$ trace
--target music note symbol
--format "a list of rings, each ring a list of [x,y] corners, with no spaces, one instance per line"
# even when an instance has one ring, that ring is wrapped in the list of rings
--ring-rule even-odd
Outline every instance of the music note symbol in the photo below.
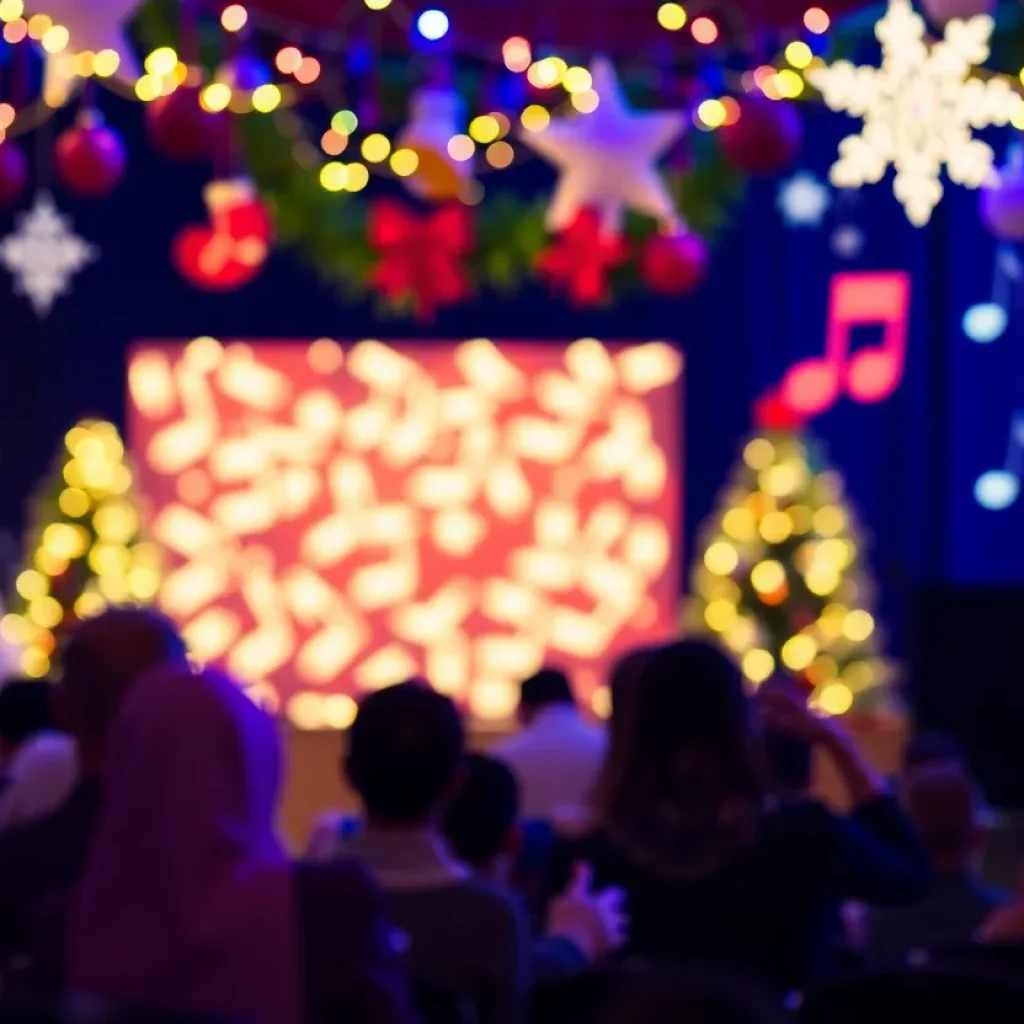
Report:
[[[856,401],[867,404],[880,402],[894,391],[903,375],[910,301],[910,278],[904,272],[848,273],[836,274],[832,280],[824,356],[800,361],[789,369],[782,381],[781,396],[786,406],[795,412],[809,416],[817,415],[832,407],[843,391]],[[879,324],[884,329],[881,343],[850,354],[850,344],[853,327]]]
[[[975,498],[982,507],[991,510],[1004,510],[1015,504],[1020,492],[1020,482],[1024,449],[1024,411],[1017,411],[1012,418],[1008,438],[1006,458],[1002,469],[988,471],[980,476],[975,485]]]
[[[963,318],[963,331],[975,343],[986,344],[998,340],[1005,332],[1009,323],[1010,294],[1013,284],[1021,279],[1024,268],[1012,246],[1003,244],[997,251],[995,263],[991,301],[977,304],[968,309]]]

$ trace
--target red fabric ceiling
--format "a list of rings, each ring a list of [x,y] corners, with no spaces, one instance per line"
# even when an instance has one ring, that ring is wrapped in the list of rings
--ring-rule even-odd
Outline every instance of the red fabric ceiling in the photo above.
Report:
[[[689,37],[685,33],[673,38],[657,25],[656,12],[661,0],[395,0],[392,10],[383,14],[368,12],[362,0],[250,0],[249,6],[286,21],[311,29],[339,29],[354,23],[368,24],[368,19],[386,19],[393,24],[396,16],[405,18],[429,7],[440,7],[450,16],[456,42],[498,45],[511,35],[522,35],[534,42],[616,53]],[[864,0],[721,0],[698,2],[683,5],[694,15],[703,12],[719,16],[725,28],[767,23],[776,27],[798,26],[807,7],[819,5],[835,16],[864,5]]]

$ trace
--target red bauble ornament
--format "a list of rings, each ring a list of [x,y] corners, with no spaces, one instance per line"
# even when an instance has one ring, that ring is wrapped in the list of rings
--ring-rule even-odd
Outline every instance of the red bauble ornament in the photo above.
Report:
[[[11,141],[4,141],[0,146],[0,206],[6,206],[14,204],[22,195],[27,184],[29,174],[28,163],[23,151]]]
[[[682,295],[694,291],[702,284],[707,272],[708,254],[706,245],[699,236],[689,233],[668,236],[655,233],[647,239],[640,252],[640,269],[642,278],[650,289],[663,294]]]
[[[722,151],[731,164],[745,173],[756,176],[771,176],[779,173],[792,163],[798,154],[803,141],[803,129],[799,115],[793,105],[784,101],[773,101],[762,95],[747,95],[739,99],[740,116],[734,123],[721,127],[718,134]]]
[[[803,428],[805,420],[784,402],[777,390],[772,389],[759,398],[754,405],[753,416],[755,424],[759,429],[778,431],[797,431]]]
[[[259,199],[250,181],[240,179],[213,182],[205,188],[204,197],[210,217],[210,225],[190,225],[181,230],[172,242],[172,259],[179,273],[195,287],[210,291],[225,291],[237,289],[249,283],[258,275],[268,256],[272,225],[268,211]]]
[[[156,148],[167,157],[180,160],[193,160],[210,156],[214,150],[222,122],[220,117],[203,109],[199,100],[199,89],[185,86],[177,89],[172,93],[158,98],[148,105],[145,116],[148,132]]]
[[[126,157],[124,147],[119,136],[103,124],[102,119],[94,112],[87,112],[77,122],[58,137],[55,147],[55,162],[58,175],[68,189],[83,196],[97,197],[109,194],[120,182],[126,169]]]

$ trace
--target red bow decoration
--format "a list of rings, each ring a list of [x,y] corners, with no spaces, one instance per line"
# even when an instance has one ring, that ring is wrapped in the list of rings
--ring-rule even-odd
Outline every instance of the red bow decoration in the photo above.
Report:
[[[423,217],[418,216],[396,201],[383,199],[374,204],[370,214],[369,237],[371,245],[381,256],[371,274],[371,280],[383,296],[392,301],[413,300],[417,319],[431,320],[439,307],[456,303],[466,298],[470,292],[469,280],[461,264],[462,258],[472,251],[475,244],[474,229],[470,214],[465,206],[451,204]]]
[[[603,230],[598,213],[590,208],[580,212],[574,222],[562,232],[556,241],[538,257],[537,268],[554,286],[564,289],[573,303],[582,306],[598,304],[607,297],[607,275],[610,270],[622,265],[630,255],[628,245],[620,238],[609,234]]]

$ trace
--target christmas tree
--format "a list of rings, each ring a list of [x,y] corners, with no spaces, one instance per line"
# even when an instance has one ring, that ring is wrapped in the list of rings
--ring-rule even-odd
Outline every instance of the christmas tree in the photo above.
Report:
[[[155,600],[161,580],[159,549],[143,540],[140,515],[132,494],[132,474],[124,459],[124,447],[116,428],[111,423],[89,420],[78,424],[67,435],[60,463],[36,501],[24,565],[16,580],[9,613],[0,620],[0,637],[21,649],[20,670],[30,678],[49,674],[67,629],[80,619],[99,613],[109,604],[146,604]]]
[[[747,679],[755,685],[782,673],[797,677],[809,688],[811,704],[830,714],[878,709],[885,694],[890,670],[882,656],[872,605],[872,588],[862,566],[862,550],[851,510],[844,505],[843,478],[826,467],[821,455],[795,430],[762,430],[744,445],[741,462],[705,530],[687,604],[687,630],[692,634],[716,636],[737,654]]]

